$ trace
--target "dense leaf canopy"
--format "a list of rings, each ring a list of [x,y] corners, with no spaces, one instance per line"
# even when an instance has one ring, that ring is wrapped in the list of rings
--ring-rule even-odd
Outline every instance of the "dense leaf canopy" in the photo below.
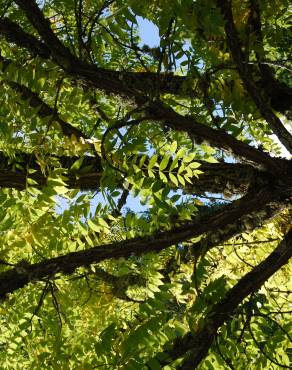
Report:
[[[287,0],[42,0],[0,0],[0,80],[1,84],[0,127],[0,357],[1,369],[134,369],[272,369],[291,368],[291,326],[289,322],[291,290],[288,261],[292,253],[291,207],[292,195],[292,133],[290,120],[292,115],[291,46],[291,9]],[[146,21],[150,32],[159,32],[159,42],[148,45],[140,26]]]

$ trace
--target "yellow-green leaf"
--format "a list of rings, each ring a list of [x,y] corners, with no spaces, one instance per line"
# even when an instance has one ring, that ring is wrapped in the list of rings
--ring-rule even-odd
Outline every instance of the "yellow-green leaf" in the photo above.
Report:
[[[178,175],[178,179],[180,183],[184,186],[185,186],[185,182],[184,178],[180,175]]]
[[[178,160],[177,156],[173,161],[171,165],[169,170],[171,171],[177,166],[179,158]]]
[[[165,169],[167,167],[170,157],[169,155],[165,155],[162,160],[159,166],[159,171],[161,171]]]
[[[168,182],[167,178],[163,172],[159,171],[159,176],[162,181],[166,183]]]
[[[88,225],[92,230],[96,232],[100,232],[101,229],[99,225],[95,224],[92,220],[88,220]]]
[[[156,153],[155,155],[153,155],[149,162],[148,166],[148,170],[151,170],[157,162],[158,155],[157,157]]]
[[[177,141],[176,141],[172,142],[172,143],[169,150],[170,150],[171,153],[175,153],[177,149]]]
[[[171,173],[169,173],[169,177],[172,182],[177,186],[178,186],[178,181],[176,177]]]

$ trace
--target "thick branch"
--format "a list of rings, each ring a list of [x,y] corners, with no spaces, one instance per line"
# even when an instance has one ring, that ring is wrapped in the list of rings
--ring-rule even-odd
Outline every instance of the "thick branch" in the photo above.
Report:
[[[32,91],[25,86],[15,82],[9,81],[5,81],[13,90],[20,94],[20,95],[23,100],[27,100],[29,105],[34,108],[38,107],[38,115],[41,117],[46,117],[51,116],[53,121],[57,122],[60,126],[64,135],[70,137],[73,135],[78,138],[82,138],[87,139],[88,137],[81,131],[77,128],[66,122],[60,117],[58,113],[41,99],[38,94]]]
[[[120,86],[118,90],[115,89],[114,93],[122,93],[123,88],[127,86],[144,95],[150,91],[153,92],[157,90],[163,93],[169,93],[182,96],[188,96],[193,93],[193,88],[188,86],[186,78],[187,77],[164,73],[159,74],[151,72],[139,72],[117,71],[94,67],[94,66],[83,62],[77,63],[76,59],[73,55],[69,58],[69,49],[66,54],[68,58],[67,63],[60,63],[60,58],[55,56],[59,49],[55,48],[53,52],[47,47],[45,43],[41,42],[34,36],[26,32],[16,23],[5,17],[0,23],[0,32],[9,42],[13,42],[20,47],[28,50],[31,54],[40,56],[45,59],[52,58],[68,72],[68,68],[70,59],[73,65],[71,73],[79,74],[82,78],[83,73],[88,74],[98,80],[101,88],[103,81],[107,80],[110,84],[108,88],[113,89],[112,81],[115,81]],[[103,89],[107,88],[105,83]],[[61,44],[64,48],[66,47]]]
[[[202,161],[197,161],[201,164],[200,169],[203,173],[198,178],[194,177],[191,179],[192,184],[187,183],[183,189],[185,193],[193,194],[216,193],[223,193],[228,196],[245,194],[250,189],[254,187],[269,186],[274,177],[263,171],[259,171],[252,167],[246,164],[224,163],[210,163]],[[36,182],[38,187],[44,186],[47,182],[47,178],[42,171],[34,154],[30,154],[18,152],[15,158],[11,159],[0,152],[0,187],[5,188],[14,188],[21,190],[26,189],[26,181],[28,176]],[[71,157],[63,156],[59,157],[53,156],[67,172],[65,182],[68,188],[74,188],[84,190],[97,190],[100,186],[100,181],[103,173],[101,157],[82,156],[83,160],[78,170],[71,170],[71,167],[79,157]],[[26,167],[26,163],[30,163],[30,167],[36,171],[28,175]],[[144,166],[145,176],[148,176],[147,167],[150,159],[145,159]],[[117,179],[117,187],[122,188],[122,179]],[[172,163],[171,160],[164,172],[168,178],[168,169]],[[176,176],[176,168],[171,172]],[[23,170],[19,169],[19,165],[23,165]],[[175,188],[170,179],[169,182]],[[140,157],[137,158],[138,164]],[[178,169],[180,165],[178,162]]]
[[[272,158],[267,154],[256,149],[247,144],[236,139],[232,136],[228,134],[223,130],[218,129],[216,130],[210,127],[204,125],[196,121],[193,117],[187,116],[183,116],[174,111],[172,108],[164,106],[162,103],[158,102],[151,104],[147,110],[147,114],[154,120],[158,120],[164,123],[168,126],[178,131],[188,132],[191,137],[198,138],[202,138],[208,141],[210,144],[223,149],[231,151],[234,155],[248,160],[258,164],[269,170],[273,173],[278,173],[280,169],[283,170],[284,162],[280,161],[276,158]]]
[[[17,3],[25,13],[28,19],[37,30],[51,51],[55,61],[63,67],[65,71],[75,77],[83,79],[88,83],[103,90],[108,93],[123,94],[136,100],[137,104],[144,104],[148,99],[139,93],[139,88],[136,87],[139,79],[135,79],[135,86],[131,86],[128,80],[123,80],[123,73],[119,72],[119,78],[113,78],[112,71],[103,70],[87,64],[75,58],[65,46],[60,41],[50,28],[50,24],[36,4],[34,0],[16,0]],[[167,125],[177,130],[188,132],[192,136],[207,140],[215,146],[232,151],[236,155],[243,157],[262,165],[277,173],[280,167],[268,155],[257,150],[227,134],[222,130],[215,130],[197,122],[194,118],[186,117],[180,115],[172,110],[158,103],[154,103],[148,108],[148,113],[152,114],[152,118],[163,122]]]
[[[107,70],[101,68],[97,68],[83,62],[76,70],[76,64],[74,70],[82,76],[87,69],[91,75],[94,74],[96,79],[108,79],[111,81],[117,80],[123,82],[123,86],[128,86],[144,95],[148,92],[158,91],[162,93],[169,93],[183,97],[192,96],[194,93],[194,89],[185,76],[179,76],[167,73],[135,72]],[[7,38],[8,41],[13,42],[19,46],[26,49],[33,54],[46,59],[53,58],[51,50],[42,42],[32,35],[27,33],[14,22],[5,17],[0,23],[0,33]],[[281,111],[291,108],[292,90],[288,88],[285,84],[279,82],[273,78],[274,83],[272,89],[273,93],[271,97],[271,104],[274,109]],[[271,81],[266,72],[263,76],[264,84],[268,83],[267,87],[271,85]],[[123,92],[120,88],[116,93]],[[66,68],[64,63],[61,67]],[[56,62],[59,64],[57,58]],[[266,92],[270,93],[270,90]]]
[[[204,238],[198,242],[192,245],[192,255],[196,258],[202,257],[214,247],[224,243],[228,240],[233,237],[241,234],[245,232],[250,232],[256,228],[259,227],[272,218],[278,214],[284,209],[288,206],[284,203],[278,202],[280,203],[272,203],[265,205],[261,208],[259,208],[254,212],[248,214],[242,217],[241,218],[239,223],[236,219],[233,224],[229,224],[222,228],[208,232]]]
[[[257,85],[253,80],[252,74],[249,65],[245,62],[243,53],[241,49],[241,45],[236,28],[235,27],[230,0],[217,0],[218,7],[220,8],[225,20],[225,30],[228,44],[239,74],[249,94],[253,100],[262,116],[264,117],[272,130],[277,136],[281,142],[287,149],[292,154],[292,136],[272,110],[269,104],[267,104],[265,99],[262,95]]]
[[[71,62],[71,58],[75,58],[70,52],[61,42],[52,30],[50,25],[50,21],[44,17],[42,12],[37,5],[35,1],[31,0],[26,0],[24,1],[20,0],[16,0],[17,5],[24,11],[26,15],[30,22],[37,31],[50,51],[55,61],[66,69],[70,68]]]
[[[186,77],[182,76],[178,76],[171,74],[163,73],[159,74],[151,72],[137,72],[119,71],[97,68],[89,64],[83,63],[82,65],[82,69],[90,71],[90,75],[95,75],[95,78],[100,79],[113,81],[115,80],[119,82],[122,87],[126,85],[139,92],[145,94],[150,91],[152,92],[157,89],[163,93],[168,93],[181,96],[188,96],[193,93],[193,88],[188,87]],[[0,34],[7,38],[7,40],[16,44],[21,47],[26,49],[31,53],[39,56],[43,58],[48,59],[52,57],[52,53],[43,42],[41,42],[34,36],[24,31],[16,23],[6,18],[0,22]],[[76,73],[81,72],[76,69]],[[122,91],[120,87],[120,94]]]
[[[250,10],[249,23],[252,29],[252,31],[257,38],[256,45],[258,50],[260,47],[260,52],[256,51],[255,50],[259,69],[262,79],[261,81],[257,83],[260,88],[264,89],[266,94],[271,98],[271,104],[272,108],[283,113],[287,110],[292,110],[292,89],[288,87],[285,83],[278,81],[275,77],[272,68],[268,65],[262,62],[263,57],[264,58],[265,54],[262,31],[262,27],[260,9],[260,5],[258,0],[250,0]]]
[[[12,21],[7,18],[3,18],[0,22],[0,33],[5,36],[7,40],[14,43],[19,46],[28,50],[34,55],[37,55],[45,59],[50,58],[51,53],[44,43],[40,42],[37,38],[25,32],[22,28],[18,26],[18,24]]]
[[[213,343],[219,329],[224,323],[230,319],[240,303],[251,294],[255,292],[276,272],[284,265],[288,262],[292,255],[292,228],[284,239],[272,253],[262,262],[238,281],[238,283],[231,289],[228,292],[224,298],[212,307],[205,319],[205,324],[193,333],[188,333],[183,337],[177,339],[170,350],[163,352],[168,358],[160,364],[166,365],[187,354],[186,358],[179,369],[184,370],[195,369],[199,364],[207,355],[210,348]]]
[[[16,267],[0,274],[0,296],[5,297],[5,295],[25,286],[30,282],[42,280],[47,277],[53,278],[55,274],[60,273],[71,274],[77,267],[86,266],[112,258],[128,257],[153,251],[158,252],[173,245],[190,239],[212,230],[224,228],[229,224],[234,224],[234,222],[241,222],[241,218],[256,211],[274,200],[274,194],[270,190],[262,189],[257,195],[251,194],[238,201],[223,207],[211,216],[201,217],[187,224],[180,226],[169,231],[158,232],[148,237],[138,238],[108,244],[95,247],[87,250],[70,253],[66,255],[57,257],[52,259],[20,268]]]
[[[210,347],[212,344],[219,328],[230,318],[232,314],[241,302],[252,293],[257,291],[272,275],[288,262],[292,255],[292,228],[285,238],[273,252],[262,262],[251,271],[244,276],[226,295],[224,299],[214,306],[208,316],[206,325],[193,334],[193,338],[194,342],[191,346],[191,357],[183,363],[180,369],[185,370],[196,367],[206,356]]]
[[[41,168],[35,155],[21,152],[16,153],[16,155],[13,159],[6,156],[0,152],[0,187],[5,188],[15,188],[19,190],[24,190],[27,185],[27,177],[31,178],[37,183],[36,186],[40,187],[45,186],[47,182],[47,178]],[[76,160],[80,159],[80,157],[72,157],[62,156],[58,157],[54,156],[52,158],[59,162],[61,167],[67,170],[65,183],[70,188],[76,188],[82,190],[95,190],[99,188],[103,170],[101,160],[99,157],[84,156],[81,166],[78,170],[69,170]],[[32,173],[28,173],[26,167],[29,162],[29,168],[36,171]],[[54,169],[56,167],[52,167],[50,164],[50,169]]]

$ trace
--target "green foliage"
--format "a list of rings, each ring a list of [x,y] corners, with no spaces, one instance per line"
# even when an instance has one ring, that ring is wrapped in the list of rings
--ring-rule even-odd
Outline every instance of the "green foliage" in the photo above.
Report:
[[[83,251],[89,254],[95,246],[106,256],[99,264],[86,260],[65,273],[60,269],[39,279],[27,277],[27,285],[2,297],[0,308],[0,369],[57,369],[152,370],[177,368],[187,354],[187,350],[175,358],[168,357],[175,343],[189,333],[195,333],[210,321],[209,315],[241,278],[272,253],[290,228],[291,216],[286,209],[271,220],[265,213],[261,223],[252,232],[238,227],[242,219],[228,219],[228,225],[238,221],[235,232],[226,236],[220,226],[221,214],[213,222],[214,228],[198,233],[198,237],[188,237],[194,220],[206,221],[232,201],[236,207],[239,190],[226,199],[222,187],[228,187],[211,165],[246,162],[244,156],[234,156],[225,142],[220,146],[201,136],[199,129],[192,135],[185,127],[218,130],[241,142],[259,147],[275,156],[282,156],[281,148],[247,92],[233,63],[231,52],[226,45],[223,17],[215,1],[167,0],[66,1],[54,0],[38,2],[54,33],[79,62],[70,70],[62,67],[54,55],[46,58],[27,47],[22,47],[13,35],[5,33],[2,20],[7,17],[45,46],[46,42],[15,2],[0,0],[1,10],[0,26],[1,42],[0,75],[1,102],[0,112],[0,285],[12,283],[13,277],[5,275],[14,268],[17,273],[56,257]],[[291,325],[289,321],[291,285],[288,266],[284,266],[259,289],[248,294],[221,326],[197,369],[277,369],[291,366]],[[271,66],[274,78],[289,87],[289,36],[291,32],[287,0],[261,1],[263,46],[248,29],[249,1],[237,1],[233,2],[234,21],[249,61],[257,65],[257,54],[263,53],[262,60],[279,61],[283,68]],[[159,237],[162,232],[183,228],[187,236],[165,247],[147,254],[147,244]],[[158,29],[161,43],[155,46],[142,45],[139,27],[140,17],[150,20]],[[118,242],[146,240],[139,252],[111,255]],[[172,114],[154,119],[149,113],[157,101]],[[175,114],[195,120],[193,126],[183,120],[180,127],[170,121]],[[262,186],[263,176],[258,181],[250,178],[249,189]],[[97,180],[91,190],[84,191],[83,184],[91,179]],[[207,246],[199,257],[194,252],[198,246]],[[210,181],[217,186],[219,191],[209,192]],[[223,237],[209,246],[212,235]],[[114,92],[108,93],[104,85],[111,85]],[[175,77],[183,77],[183,83],[176,82]],[[91,159],[97,159],[95,165],[86,163]],[[251,170],[263,169],[260,163]],[[277,113],[285,122],[283,111]],[[96,86],[89,79],[96,77]]]

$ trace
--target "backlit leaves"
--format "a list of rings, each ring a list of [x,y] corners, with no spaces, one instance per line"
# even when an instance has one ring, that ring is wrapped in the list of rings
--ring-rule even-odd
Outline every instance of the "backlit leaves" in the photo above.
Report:
[[[250,167],[244,189],[226,201],[222,190],[224,173],[219,179],[215,172],[203,172],[202,167],[227,162],[248,165],[241,155],[235,157],[226,142],[216,146],[200,135],[200,131],[210,128],[219,134],[228,133],[230,138],[279,155],[280,151],[271,134],[270,129],[248,96],[227,45],[223,19],[215,2],[191,1],[69,1],[53,0],[40,5],[55,34],[73,54],[70,62],[79,57],[79,63],[66,70],[54,57],[45,58],[15,41],[16,33],[5,38],[1,22],[0,109],[0,180],[11,184],[0,188],[0,274],[14,268],[30,281],[29,266],[58,257],[102,246],[105,256],[107,244],[147,238],[144,249],[125,257],[105,260],[98,264],[87,263],[75,269],[66,260],[62,275],[56,264],[56,271],[4,297],[0,309],[0,369],[76,368],[113,370],[120,369],[162,369],[176,340],[206,325],[206,315],[236,282],[273,251],[289,228],[291,217],[288,210],[252,231],[213,229],[192,239],[186,237],[158,253],[144,254],[148,244],[164,233],[176,228],[190,234],[193,220],[199,219],[198,228],[205,224],[215,211],[225,207],[248,190],[259,191],[265,174],[276,183],[276,176],[257,163]],[[289,297],[289,266],[285,266],[266,282],[262,288],[244,299],[217,332],[216,339],[198,369],[223,369],[228,368],[275,369],[289,365]],[[289,83],[289,32],[288,1],[260,2],[263,39],[262,48],[251,27],[253,19],[249,2],[232,1],[233,11],[246,60],[252,65],[252,77],[257,81],[261,69],[257,62],[258,53],[263,60],[278,63],[270,65],[273,76],[281,83]],[[3,18],[8,17],[40,42],[46,42],[19,7],[0,0]],[[146,19],[160,37],[150,46],[141,30]],[[163,108],[159,118],[148,111],[157,101]],[[186,355],[183,347],[181,355],[168,363],[176,369]],[[241,225],[236,213],[225,226]],[[215,188],[214,194],[203,190],[210,182]],[[65,132],[60,120],[73,130]],[[0,284],[8,286],[16,275]],[[186,116],[191,130],[184,130]],[[164,107],[172,113],[165,119]],[[194,191],[196,182],[201,184],[199,191]],[[82,187],[82,178],[91,186]],[[260,167],[261,177],[253,177]],[[212,222],[219,222],[225,211]],[[204,251],[198,258],[196,250]]]

